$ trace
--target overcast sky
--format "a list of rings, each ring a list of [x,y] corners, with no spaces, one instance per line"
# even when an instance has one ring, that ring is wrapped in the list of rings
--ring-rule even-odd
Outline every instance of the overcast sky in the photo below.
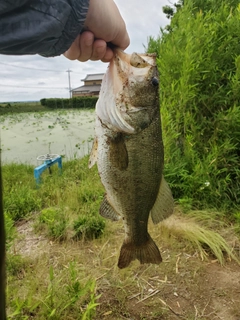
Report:
[[[87,62],[71,61],[62,56],[51,58],[44,58],[37,55],[29,56],[14,56],[0,55],[0,102],[7,101],[36,101],[42,98],[59,97],[65,98],[69,97],[68,84],[68,76],[67,69],[71,70],[71,87],[75,88],[84,84],[80,81],[88,74],[93,73],[105,73],[108,64],[100,62]],[[162,12],[162,6],[169,5],[169,0],[115,0],[127,26],[131,41],[130,45],[126,51],[127,53],[138,52],[144,52],[143,45],[147,45],[147,39],[150,35],[156,37],[159,33],[160,27],[163,27],[170,22]]]

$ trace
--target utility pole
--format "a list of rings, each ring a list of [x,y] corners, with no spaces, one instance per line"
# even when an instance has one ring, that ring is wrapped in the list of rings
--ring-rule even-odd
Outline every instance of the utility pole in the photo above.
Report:
[[[70,72],[71,72],[73,71],[68,69],[66,72],[68,73],[68,77],[69,89],[69,98],[71,98],[71,85]]]

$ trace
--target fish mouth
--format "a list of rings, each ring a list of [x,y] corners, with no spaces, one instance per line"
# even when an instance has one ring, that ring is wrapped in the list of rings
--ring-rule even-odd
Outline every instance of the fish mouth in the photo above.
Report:
[[[129,65],[136,68],[144,68],[148,66],[149,65],[153,67],[157,66],[156,65],[156,55],[155,53],[147,54],[149,53],[144,53],[140,54],[136,53],[128,54],[119,48],[113,48],[114,56],[112,59],[113,60],[117,58],[118,57],[124,62],[128,65]]]
[[[136,121],[132,117],[138,113],[145,112],[148,108],[148,106],[143,106],[133,99],[138,94],[136,90],[141,90],[152,76],[152,70],[156,65],[156,54],[139,54],[135,53],[129,54],[118,48],[113,49],[114,54],[103,80],[100,94],[96,109],[98,117],[107,128],[116,132],[121,132],[129,134],[137,133],[142,127],[142,125],[139,127]]]

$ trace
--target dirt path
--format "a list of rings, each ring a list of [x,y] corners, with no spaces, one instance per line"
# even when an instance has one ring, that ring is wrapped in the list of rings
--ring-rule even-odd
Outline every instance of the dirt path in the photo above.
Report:
[[[188,320],[206,319],[217,320],[240,320],[240,267],[236,264],[232,262],[223,267],[216,263],[205,264],[201,266],[201,271],[192,273],[192,269],[185,272],[180,272],[174,280],[166,278],[162,279],[158,276],[148,279],[145,288],[136,293],[129,294],[125,307],[117,300],[114,292],[104,291],[100,300],[102,304],[100,306],[101,314],[107,319],[117,319],[140,320],[146,319],[156,320],[160,319],[167,320],[183,319]],[[108,300],[108,310],[102,310],[106,304]],[[99,314],[95,319],[103,319]],[[195,260],[195,264],[200,263]]]
[[[162,247],[163,263],[159,266],[141,266],[136,262],[126,271],[119,271],[115,265],[115,257],[118,253],[118,248],[110,245],[106,249],[109,255],[114,257],[109,269],[104,265],[94,265],[99,258],[99,250],[103,251],[102,243],[94,242],[86,245],[78,243],[76,259],[80,261],[82,256],[91,276],[97,279],[97,294],[101,294],[95,320],[116,320],[120,319],[137,320],[173,320],[177,319],[194,320],[203,319],[220,320],[240,320],[240,266],[232,261],[228,261],[223,268],[218,262],[212,258],[207,261],[202,262],[197,253],[191,254],[187,252],[174,252],[173,247]],[[39,236],[34,233],[32,222],[26,222],[18,226],[19,239],[15,246],[15,252],[31,258],[40,256],[44,253],[51,256],[58,252],[66,256],[70,249],[74,255],[73,243],[61,245],[50,241],[43,236]],[[116,237],[122,237],[120,228],[115,234]]]
[[[225,268],[221,267],[217,264],[213,264],[206,267],[206,276],[203,280],[202,288],[206,291],[206,293],[209,298],[209,304],[206,312],[212,313],[211,319],[238,320],[240,319],[240,268],[237,264],[229,263]]]

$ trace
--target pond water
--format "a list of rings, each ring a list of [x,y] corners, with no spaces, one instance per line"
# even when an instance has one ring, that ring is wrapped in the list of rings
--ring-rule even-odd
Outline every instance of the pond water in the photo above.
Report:
[[[82,157],[90,152],[94,135],[95,115],[95,110],[58,110],[58,111],[31,113],[25,113],[5,115],[0,116],[2,154],[2,163],[25,163],[39,166],[42,162],[37,161],[37,157],[48,153],[53,154],[58,154],[68,159],[78,158]]]

